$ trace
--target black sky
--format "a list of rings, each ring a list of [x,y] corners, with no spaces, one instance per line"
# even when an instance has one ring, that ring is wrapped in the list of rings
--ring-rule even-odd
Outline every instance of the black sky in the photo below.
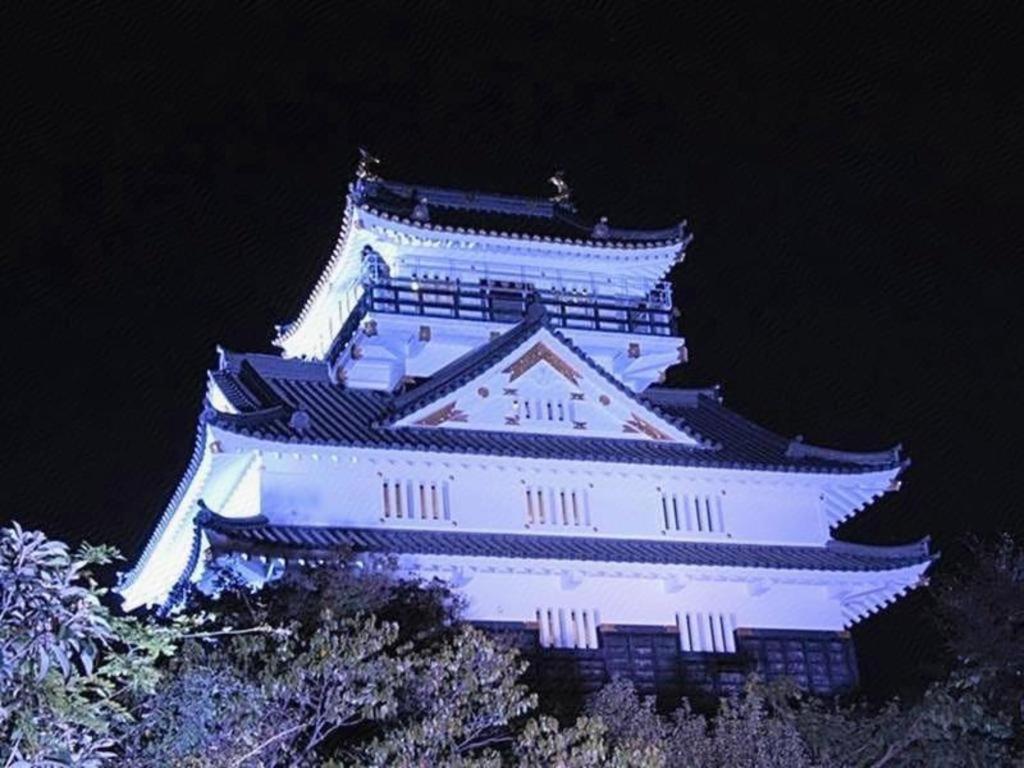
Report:
[[[0,518],[13,518],[68,539],[104,539],[135,553],[167,500],[187,460],[214,346],[268,351],[273,325],[293,318],[330,253],[358,144],[384,157],[383,174],[412,181],[541,195],[552,170],[566,168],[581,210],[623,226],[665,225],[687,217],[697,238],[673,279],[693,362],[672,379],[681,384],[723,383],[727,403],[778,432],[837,447],[871,449],[902,441],[913,460],[902,491],[858,517],[842,534],[871,542],[905,541],[929,533],[954,562],[964,533],[1024,532],[1017,495],[1022,472],[1017,403],[1022,386],[1022,152],[1021,27],[1001,9],[981,2],[943,11],[941,3],[793,4],[743,13],[721,4],[641,6],[632,2],[450,3],[423,0],[403,3],[250,3],[206,12],[204,3],[7,5],[0,12],[0,56],[4,61],[2,169],[6,202],[2,270],[3,379]],[[926,646],[918,597],[861,630],[864,673],[879,691],[911,674],[904,659]]]

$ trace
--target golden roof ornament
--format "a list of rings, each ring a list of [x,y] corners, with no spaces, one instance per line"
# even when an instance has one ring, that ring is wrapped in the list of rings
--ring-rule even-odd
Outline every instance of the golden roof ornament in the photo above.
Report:
[[[555,194],[548,198],[553,203],[564,205],[571,205],[571,189],[565,178],[565,170],[558,170],[548,180],[555,188]]]
[[[356,170],[356,175],[357,179],[365,181],[377,181],[380,177],[376,174],[374,169],[380,165],[380,159],[373,155],[365,147],[360,147],[358,150],[360,157]]]

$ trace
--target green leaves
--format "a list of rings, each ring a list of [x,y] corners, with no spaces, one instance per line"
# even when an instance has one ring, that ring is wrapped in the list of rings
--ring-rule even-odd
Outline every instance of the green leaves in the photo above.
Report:
[[[400,721],[365,747],[353,751],[364,765],[496,765],[500,763],[495,748],[510,743],[512,722],[536,707],[536,697],[517,681],[526,667],[516,652],[500,648],[480,631],[465,627],[440,644],[421,649],[411,657],[402,686]]]
[[[131,718],[123,700],[126,692],[133,689],[153,690],[159,677],[154,663],[174,652],[173,630],[160,630],[129,618],[114,618],[101,600],[104,593],[91,578],[90,566],[107,564],[118,556],[112,548],[83,546],[73,558],[65,544],[47,539],[42,533],[24,530],[15,523],[0,530],[0,760],[6,765],[57,765],[98,766],[112,756],[116,741],[112,734]],[[162,643],[154,644],[153,635],[163,631]]]
[[[514,651],[458,621],[458,604],[443,586],[396,580],[386,567],[354,571],[343,558],[332,566],[289,572],[286,577],[255,594],[225,576],[220,599],[195,598],[191,610],[166,621],[111,613],[89,570],[119,557],[112,548],[84,546],[72,557],[65,545],[14,525],[0,530],[0,764],[6,766],[251,767],[334,765],[484,768],[507,766],[706,768],[977,766],[1004,764],[1010,759],[1014,720],[1008,704],[1018,702],[1021,684],[1020,617],[1024,615],[1024,558],[1011,542],[980,552],[975,570],[939,587],[951,623],[959,615],[961,627],[950,632],[962,661],[948,678],[934,683],[919,700],[876,707],[839,707],[802,694],[790,684],[750,681],[743,696],[723,701],[713,717],[694,712],[685,700],[667,717],[625,681],[613,682],[591,699],[585,714],[567,726],[538,713],[538,698],[520,682],[527,663]]]
[[[606,732],[605,725],[597,718],[581,717],[570,728],[561,728],[554,718],[543,716],[525,723],[516,741],[513,753],[513,764],[525,768],[535,766],[556,766],[560,768],[588,768],[608,765],[608,746],[604,737]],[[663,763],[651,762],[652,768],[656,768]]]

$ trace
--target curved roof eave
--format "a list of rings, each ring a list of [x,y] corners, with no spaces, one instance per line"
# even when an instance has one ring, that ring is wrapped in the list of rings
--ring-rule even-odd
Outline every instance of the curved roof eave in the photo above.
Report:
[[[683,233],[673,237],[657,240],[597,240],[590,238],[575,238],[504,230],[482,229],[462,226],[434,224],[427,221],[419,221],[403,216],[380,210],[366,204],[358,204],[357,209],[382,220],[429,233],[433,236],[440,234],[451,234],[560,245],[566,246],[613,251],[647,251],[671,248],[681,254],[692,240],[692,235]]]

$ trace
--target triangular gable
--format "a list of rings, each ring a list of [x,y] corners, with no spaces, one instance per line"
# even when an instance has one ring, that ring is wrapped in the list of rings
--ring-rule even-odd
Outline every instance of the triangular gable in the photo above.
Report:
[[[563,338],[542,323],[520,326],[476,354],[478,364],[475,371],[464,366],[453,387],[424,385],[429,400],[417,399],[414,405],[395,420],[394,426],[496,431],[511,433],[568,434],[576,436],[644,440],[698,446],[696,439],[637,399],[615,379]]]

